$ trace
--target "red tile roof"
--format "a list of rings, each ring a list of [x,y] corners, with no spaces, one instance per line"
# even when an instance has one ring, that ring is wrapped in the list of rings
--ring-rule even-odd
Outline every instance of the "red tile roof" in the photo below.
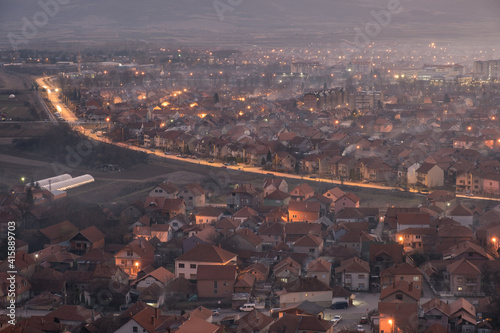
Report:
[[[236,254],[230,252],[223,249],[222,248],[207,244],[203,244],[195,247],[178,257],[175,261],[193,261],[204,262],[225,263],[231,260],[237,256]]]
[[[396,281],[396,282],[382,289],[379,299],[382,301],[391,295],[395,293],[403,293],[412,298],[418,302],[421,296],[421,290],[414,287],[413,283],[409,283],[403,280]]]

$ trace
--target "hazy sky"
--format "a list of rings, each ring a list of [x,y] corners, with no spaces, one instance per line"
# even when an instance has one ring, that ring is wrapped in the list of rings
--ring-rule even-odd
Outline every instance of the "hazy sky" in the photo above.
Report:
[[[500,0],[250,0],[31,0],[0,0],[0,47],[4,49],[10,47],[9,37],[19,45],[48,40],[71,41],[80,40],[89,42],[107,40],[111,41],[144,39],[151,41],[181,42],[190,45],[268,45],[276,44],[298,46],[310,43],[338,43],[340,39],[354,40],[356,33],[375,21],[372,13],[387,9],[391,5],[399,9],[383,22],[380,31],[375,30],[373,41],[393,40],[400,42],[418,40],[450,40],[466,42],[483,42],[490,47],[494,43],[500,43]],[[41,3],[53,4],[44,9]],[[52,5],[57,2],[57,9]]]

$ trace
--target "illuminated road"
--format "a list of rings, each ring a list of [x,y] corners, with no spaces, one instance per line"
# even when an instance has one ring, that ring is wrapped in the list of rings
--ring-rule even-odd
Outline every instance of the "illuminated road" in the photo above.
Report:
[[[225,169],[264,175],[268,174],[272,176],[309,181],[328,183],[361,188],[373,189],[391,191],[395,191],[400,190],[395,187],[380,185],[369,183],[363,183],[343,181],[329,178],[312,177],[305,175],[298,175],[264,170],[258,167],[244,165],[226,166],[222,163],[216,162],[210,163],[206,160],[189,158],[184,158],[173,155],[167,155],[160,151],[152,151],[148,149],[121,143],[112,142],[108,139],[104,137],[100,137],[77,124],[82,123],[66,105],[60,101],[54,87],[51,83],[49,77],[44,77],[36,80],[41,87],[45,86],[52,91],[49,94],[49,99],[56,109],[60,110],[61,116],[77,130],[86,136],[94,140],[116,145],[125,148],[146,153],[155,155],[162,158],[172,159],[189,163],[204,165]],[[500,198],[472,197],[457,194],[457,197],[467,198],[476,200],[485,200],[500,201]],[[407,192],[418,194],[418,190],[411,189]]]
[[[68,122],[76,122],[79,120],[72,111],[60,100],[59,96],[59,92],[55,86],[54,88],[50,81],[50,77],[44,77],[36,79],[37,84],[42,87],[46,89],[48,98],[56,110],[60,113],[62,118]],[[51,118],[55,119],[54,115],[51,114]]]

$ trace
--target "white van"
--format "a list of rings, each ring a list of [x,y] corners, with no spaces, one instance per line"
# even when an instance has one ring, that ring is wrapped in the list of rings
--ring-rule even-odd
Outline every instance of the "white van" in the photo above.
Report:
[[[254,310],[255,310],[255,304],[253,303],[247,303],[249,304],[245,304],[238,309],[241,311],[248,312]]]

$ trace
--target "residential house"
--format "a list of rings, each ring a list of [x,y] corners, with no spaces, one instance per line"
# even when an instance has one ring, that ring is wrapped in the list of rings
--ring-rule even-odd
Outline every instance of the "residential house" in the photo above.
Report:
[[[153,246],[148,242],[142,239],[137,239],[132,241],[121,249],[115,255],[115,265],[120,267],[128,274],[134,278],[140,270],[154,263],[154,254],[155,250]]]
[[[198,225],[209,224],[214,224],[219,221],[222,217],[224,212],[224,210],[218,207],[206,206],[196,213],[196,224]]]
[[[237,255],[216,246],[206,244],[202,244],[195,247],[175,259],[175,277],[184,277],[195,281],[197,277],[197,267],[200,265],[213,265],[218,266],[235,265],[237,260]]]
[[[66,220],[66,221],[61,222],[45,228],[39,230],[43,237],[44,244],[53,245],[59,244],[69,248],[70,246],[70,241],[79,231],[77,227],[70,222]]]
[[[359,207],[360,201],[359,197],[352,193],[343,193],[345,194],[340,197],[334,201],[335,213],[336,214],[347,208],[357,208]]]
[[[500,175],[496,173],[488,173],[482,177],[483,179],[483,186],[482,184],[484,194],[497,197],[500,196]]]
[[[247,206],[244,206],[233,214],[233,218],[236,222],[240,224],[240,225],[248,219],[250,218],[258,215],[257,211]]]
[[[262,225],[258,230],[258,235],[262,238],[263,242],[263,249],[266,248],[266,249],[271,248],[275,246],[281,242],[285,242],[285,237],[284,230],[285,228],[283,224],[278,222],[268,223]]]
[[[238,332],[266,333],[268,333],[271,325],[275,321],[273,317],[268,316],[261,312],[257,310],[253,310],[248,313],[236,321],[236,326],[235,331]]]
[[[306,254],[308,256],[314,258],[318,258],[323,249],[323,239],[318,236],[308,234],[303,236],[294,242],[292,248],[293,248],[293,252]]]
[[[452,208],[446,212],[446,216],[451,219],[459,223],[463,226],[470,227],[473,223],[473,214],[471,210],[465,207],[461,204],[459,202],[459,204]]]
[[[444,170],[439,167],[438,165],[429,163],[423,163],[416,171],[417,180],[417,184],[421,186],[426,186],[424,187],[431,188],[442,187],[444,184]]]
[[[381,271],[390,267],[396,263],[403,263],[403,245],[396,243],[390,243],[386,244],[382,243],[371,243],[369,246],[370,262],[372,269],[372,274],[376,275],[380,274]]]
[[[135,281],[134,284],[139,292],[141,292],[153,284],[157,284],[161,289],[165,288],[169,281],[173,280],[175,277],[175,275],[164,267],[160,267],[155,270],[149,273]]]
[[[330,286],[331,279],[332,265],[331,263],[321,258],[319,258],[312,261],[307,265],[306,272],[306,277],[315,277],[326,285]]]
[[[260,188],[255,187],[251,184],[240,184],[227,195],[227,208],[234,211],[242,208],[246,206],[252,208],[256,208],[261,207],[264,195],[264,191]]]
[[[187,210],[191,210],[199,208],[205,207],[205,190],[197,183],[191,183],[181,188],[176,194],[177,198],[185,200]]]
[[[344,195],[345,195],[345,192],[340,189],[339,187],[335,187],[323,193],[323,197],[324,196],[331,200],[332,204],[333,203]]]
[[[419,303],[421,296],[422,290],[415,288],[412,282],[409,283],[403,280],[398,281],[393,281],[393,283],[382,289],[379,298],[381,302],[391,302],[398,301],[402,303]]]
[[[396,174],[394,169],[389,164],[378,158],[368,160],[368,163],[364,164],[362,170],[363,174],[362,175],[362,179],[371,182],[383,182],[387,183],[391,181],[395,178]]]
[[[171,316],[162,315],[160,309],[151,307],[146,305],[145,307],[141,306],[140,310],[131,312],[130,318],[126,318],[127,321],[119,328],[114,332],[116,333],[145,332],[149,333],[153,333],[157,331],[161,326],[164,326],[166,319]],[[133,310],[135,306],[134,305],[130,308]]]
[[[91,226],[77,233],[74,237],[70,239],[70,246],[69,251],[76,254],[80,256],[89,252],[95,249],[99,249],[104,247],[105,235],[98,229],[94,226]]]
[[[297,262],[289,257],[287,257],[275,265],[273,269],[274,283],[280,285],[286,284],[293,281],[297,280],[301,275],[301,270],[302,266]]]
[[[304,201],[308,199],[314,195],[314,189],[310,187],[307,183],[303,183],[294,188],[290,193],[292,202],[293,201]]]
[[[192,228],[193,232],[189,232],[190,236],[184,239],[182,244],[183,252],[185,253],[189,251],[195,247],[202,244],[212,244],[214,240],[218,235],[217,231],[211,226],[207,226],[200,230],[197,228]]]
[[[419,321],[418,314],[419,310],[417,302],[406,303],[400,302],[378,302],[379,324],[379,332],[417,332],[419,327]]]
[[[235,249],[240,250],[245,250],[249,251],[258,252],[262,251],[263,239],[258,235],[254,233],[250,230],[245,228],[239,230],[231,237],[231,241],[235,244]]]
[[[336,275],[340,277],[340,284],[345,288],[349,290],[368,291],[370,286],[369,282],[370,274],[370,267],[369,263],[357,257],[355,257],[342,261],[339,267],[335,268]]]
[[[449,318],[450,330],[453,332],[467,333],[468,332],[474,332],[476,328],[477,321],[476,310],[475,306],[463,298],[459,298],[459,299],[450,304],[450,314]]]
[[[288,153],[283,151],[282,151],[275,153],[275,157],[273,162],[274,168],[278,170],[282,170],[285,172],[293,172],[295,169],[297,161],[295,157]]]
[[[254,275],[257,281],[261,282],[262,281],[266,281],[268,277],[269,273],[269,266],[259,263],[255,263],[251,265],[242,270],[242,273],[248,273]]]
[[[410,284],[412,282],[414,289],[422,290],[422,283],[423,275],[421,271],[417,268],[407,263],[400,263],[381,271],[380,276],[381,282],[381,286],[384,287],[388,286],[394,282],[401,281],[405,281]]]
[[[281,207],[285,205],[289,205],[290,200],[290,196],[289,194],[278,189],[266,195],[263,200],[263,205],[267,207]]]
[[[321,206],[319,202],[297,201],[290,201],[288,209],[289,215],[289,222],[304,222],[311,223],[319,219],[320,215]]]
[[[430,228],[430,215],[427,213],[422,213],[397,213],[397,233],[407,228]]]
[[[285,226],[285,233],[284,231],[286,243],[290,246],[297,240],[303,236],[310,234],[318,236],[322,235],[321,234],[321,225],[314,223],[298,222],[293,223],[286,223]]]
[[[202,298],[232,298],[235,283],[237,275],[236,266],[234,265],[208,265],[200,264],[197,269],[196,278],[197,282],[198,296]]]
[[[424,314],[423,318],[425,321],[424,327],[430,327],[435,324],[438,324],[446,328],[448,327],[448,321],[450,314],[450,308],[449,304],[436,297],[421,305],[423,310]]]
[[[355,229],[355,230],[349,232],[339,238],[337,242],[338,245],[355,250],[357,253],[361,254],[363,243],[375,241],[376,239],[375,237],[369,234],[364,231]]]
[[[279,190],[286,193],[288,192],[288,184],[284,178],[266,178],[264,181],[263,189],[266,196],[273,192],[277,190]]]
[[[161,197],[147,197],[144,202],[144,208],[147,214],[155,219],[160,220],[168,220],[174,217],[179,214],[186,214],[186,205],[183,199],[173,199]]]
[[[179,214],[169,220],[168,223],[170,226],[172,231],[174,232],[178,230],[180,228],[187,225],[191,224],[191,220],[185,215],[183,214]]]
[[[456,224],[446,224],[438,228],[438,238],[437,249],[445,252],[452,247],[457,245],[460,243],[474,240],[474,235],[472,231],[469,227]]]
[[[161,242],[167,242],[173,238],[173,234],[171,231],[171,226],[168,224],[158,224],[156,223],[150,226],[141,227],[137,226],[133,231],[134,239],[138,239],[141,238],[147,241],[155,237]]]
[[[31,284],[29,283],[28,279],[20,275],[16,275],[13,282],[7,279],[12,275],[5,272],[0,272],[0,303],[5,309],[9,306],[12,299],[19,303],[25,301],[29,299],[30,295]],[[15,297],[9,296],[13,291],[15,293]],[[16,286],[13,289],[12,286]]]
[[[416,251],[420,251],[429,252],[436,250],[436,244],[438,240],[438,230],[435,228],[405,228],[395,234],[395,241],[396,241],[403,245],[406,249],[410,248]]]
[[[296,306],[306,300],[319,306],[328,307],[331,305],[332,289],[320,281],[315,277],[301,277],[284,285],[282,291],[278,292],[280,299],[280,307],[283,308]]]
[[[170,182],[164,182],[160,184],[159,184],[149,191],[148,196],[151,197],[160,197],[172,199],[176,198],[177,193],[179,192],[179,188],[174,184]]]
[[[452,263],[447,266],[447,271],[446,278],[449,282],[449,290],[456,295],[477,295],[481,293],[481,280],[482,274],[480,269],[475,265],[471,262],[465,259],[461,259]]]

